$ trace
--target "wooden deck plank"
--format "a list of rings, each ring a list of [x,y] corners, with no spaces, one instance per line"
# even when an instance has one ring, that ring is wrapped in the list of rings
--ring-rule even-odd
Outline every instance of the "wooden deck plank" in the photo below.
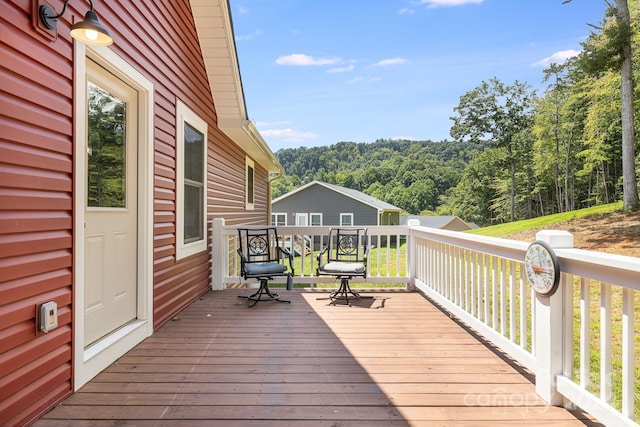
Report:
[[[354,306],[330,305],[325,291],[298,290],[286,293],[292,304],[261,302],[249,310],[246,301],[236,297],[249,293],[247,289],[230,289],[205,295],[34,424],[38,426],[94,426],[119,425],[152,426],[366,426],[539,426],[598,426],[581,412],[547,406],[535,393],[531,374],[452,319],[417,293],[402,291],[375,292],[372,299],[358,301]]]

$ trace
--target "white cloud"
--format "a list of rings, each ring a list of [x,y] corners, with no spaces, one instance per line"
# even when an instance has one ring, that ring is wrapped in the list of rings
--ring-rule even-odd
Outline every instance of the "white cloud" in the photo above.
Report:
[[[401,15],[410,15],[415,13],[415,10],[408,8],[401,8],[398,13]]]
[[[351,65],[344,67],[338,67],[327,70],[328,73],[337,73],[353,71],[355,68],[355,67],[352,63]]]
[[[311,56],[303,54],[293,54],[281,56],[276,59],[276,63],[280,65],[310,66],[316,66],[336,64],[336,63],[340,62],[340,58],[315,58]]]
[[[373,65],[377,66],[385,66],[399,64],[405,63],[407,62],[405,59],[401,58],[392,58],[388,59],[384,59],[379,61],[379,62]]]
[[[420,4],[426,4],[429,8],[444,7],[459,6],[469,4],[480,4],[485,0],[420,0]]]
[[[313,132],[307,131],[300,131],[290,128],[284,128],[282,129],[268,129],[260,130],[261,135],[265,137],[271,137],[275,138],[280,139],[286,142],[291,142],[295,143],[304,142],[311,139],[315,139],[321,136]]]
[[[550,56],[543,59],[532,64],[532,66],[539,67],[544,67],[548,66],[553,63],[558,64],[562,64],[568,59],[576,56],[580,54],[580,51],[569,49],[571,50],[567,50],[559,51],[554,53]]]

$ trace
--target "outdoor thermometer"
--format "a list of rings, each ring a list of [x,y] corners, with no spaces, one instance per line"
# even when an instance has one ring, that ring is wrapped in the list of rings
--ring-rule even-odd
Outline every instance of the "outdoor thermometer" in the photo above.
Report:
[[[524,263],[527,277],[532,287],[538,294],[545,295],[552,295],[557,289],[559,283],[560,271],[558,259],[553,250],[546,242],[537,240],[532,243],[526,251]]]

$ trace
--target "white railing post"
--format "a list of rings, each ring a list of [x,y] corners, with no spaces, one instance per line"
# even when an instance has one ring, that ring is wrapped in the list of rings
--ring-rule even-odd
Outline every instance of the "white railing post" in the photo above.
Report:
[[[222,290],[224,287],[223,278],[225,274],[224,262],[227,258],[228,244],[223,244],[223,228],[225,224],[225,220],[222,218],[214,218],[212,222],[212,247],[211,254],[212,258],[211,261],[211,286],[212,290]]]
[[[407,290],[416,290],[415,284],[416,270],[416,259],[417,245],[415,235],[413,231],[413,227],[421,225],[419,219],[411,219],[407,221],[408,232],[407,233],[406,251],[407,275],[409,280],[407,284]]]
[[[563,374],[564,361],[563,356],[564,340],[571,337],[564,337],[565,321],[572,321],[572,313],[567,313],[568,319],[563,319],[564,298],[570,298],[565,291],[564,274],[563,279],[557,292],[550,296],[536,295],[535,302],[535,322],[534,333],[536,366],[536,393],[550,405],[559,406],[563,404],[563,396],[557,391],[556,376]],[[536,233],[536,239],[546,242],[553,248],[573,248],[573,236],[570,232],[555,230],[544,230]]]

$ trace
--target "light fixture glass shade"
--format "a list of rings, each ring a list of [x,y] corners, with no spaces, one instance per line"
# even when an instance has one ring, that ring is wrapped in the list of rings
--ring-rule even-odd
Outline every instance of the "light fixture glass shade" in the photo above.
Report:
[[[84,43],[105,46],[112,44],[113,40],[110,36],[108,31],[99,21],[97,14],[91,10],[86,13],[84,20],[76,23],[71,26],[70,36]]]

